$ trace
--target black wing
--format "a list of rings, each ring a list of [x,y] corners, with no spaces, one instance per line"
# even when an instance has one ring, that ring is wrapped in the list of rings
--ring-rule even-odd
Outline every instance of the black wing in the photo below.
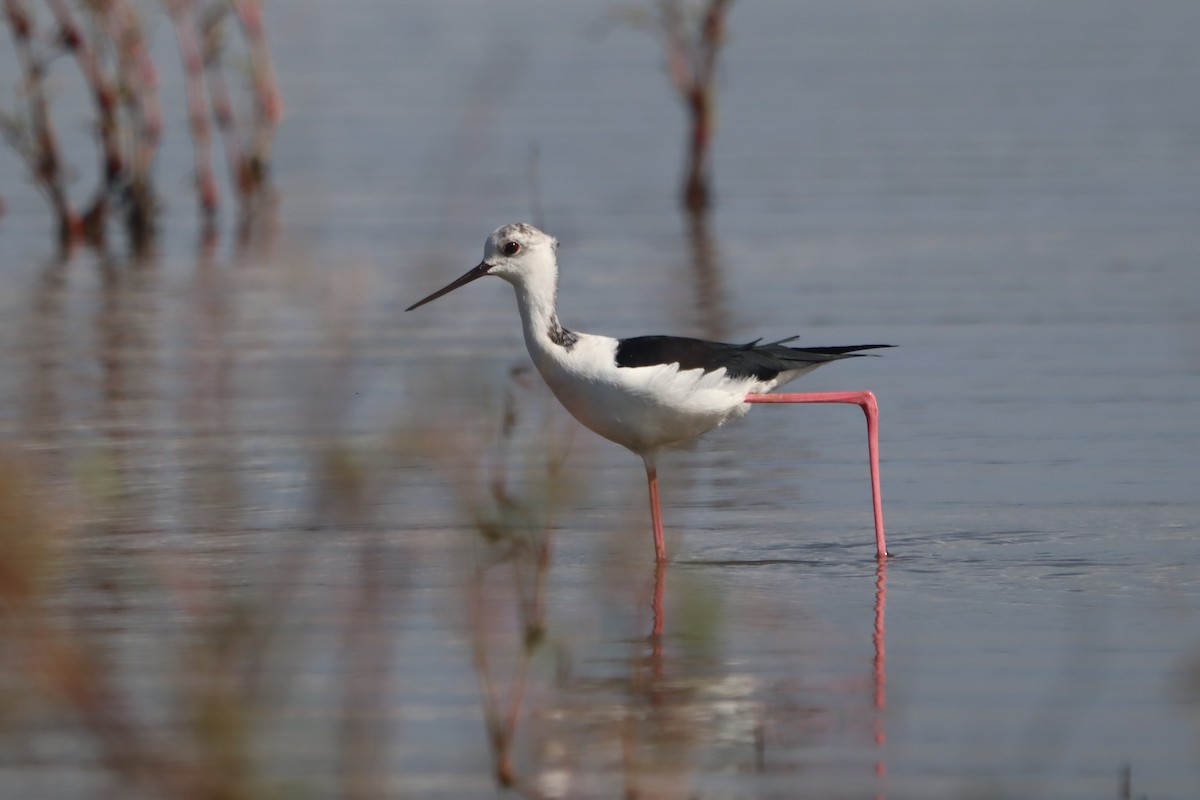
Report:
[[[771,380],[781,372],[808,367],[860,355],[857,351],[890,347],[878,344],[846,346],[799,348],[783,345],[796,337],[760,345],[761,339],[744,344],[730,344],[683,337],[667,336],[644,336],[619,340],[615,359],[618,367],[640,367],[664,364],[678,364],[681,370],[701,369],[708,373],[724,367],[730,377],[751,377],[761,380]]]

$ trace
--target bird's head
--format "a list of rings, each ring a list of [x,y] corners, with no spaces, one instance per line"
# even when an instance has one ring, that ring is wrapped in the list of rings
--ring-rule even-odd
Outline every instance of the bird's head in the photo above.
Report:
[[[488,238],[485,244],[483,260],[475,267],[448,285],[409,307],[406,311],[413,310],[481,277],[490,275],[502,278],[512,284],[519,284],[540,276],[555,276],[557,269],[555,254],[558,244],[555,238],[526,223],[513,223],[498,228]]]

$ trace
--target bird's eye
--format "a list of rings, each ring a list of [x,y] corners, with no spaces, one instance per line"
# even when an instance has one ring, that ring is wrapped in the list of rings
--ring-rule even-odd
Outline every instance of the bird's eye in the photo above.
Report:
[[[502,248],[502,252],[507,256],[515,256],[520,250],[520,244],[514,241],[507,241]]]

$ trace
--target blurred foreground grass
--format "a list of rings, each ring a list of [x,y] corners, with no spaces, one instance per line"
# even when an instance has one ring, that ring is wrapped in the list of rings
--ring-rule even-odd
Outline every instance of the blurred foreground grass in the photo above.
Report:
[[[405,606],[419,536],[406,512],[404,479],[439,462],[444,476],[466,475],[469,466],[451,460],[486,446],[456,447],[440,436],[470,437],[471,425],[429,427],[399,416],[381,435],[361,435],[354,405],[372,332],[363,330],[372,279],[370,268],[345,267],[334,280],[298,257],[263,258],[239,273],[202,251],[193,271],[195,291],[179,293],[153,258],[125,265],[85,254],[45,265],[29,318],[13,324],[26,344],[11,372],[23,378],[0,451],[0,783],[27,796],[221,798],[321,796],[378,797],[387,781],[396,725],[391,707],[397,618]],[[329,660],[338,685],[321,695],[322,714],[312,715],[311,661]],[[322,754],[298,771],[294,752]],[[511,513],[509,498],[495,494],[495,507]],[[500,518],[486,525],[493,533],[510,525]],[[297,330],[305,337],[299,346],[284,341]]]
[[[541,769],[569,739],[527,730],[573,673],[571,622],[548,618],[557,510],[580,499],[581,485],[567,465],[573,427],[525,365],[495,376],[459,405],[436,401],[443,387],[435,376],[363,423],[373,379],[402,360],[408,344],[395,339],[372,266],[344,263],[335,276],[294,253],[277,256],[266,249],[223,264],[203,248],[182,287],[177,266],[146,259],[124,264],[85,253],[44,265],[26,318],[9,321],[20,347],[9,372],[19,376],[0,452],[0,783],[27,796],[81,797],[248,798],[315,796],[377,797],[405,790],[404,753],[425,735],[401,726],[403,694],[411,689],[422,703],[446,702],[422,690],[424,677],[399,673],[417,571],[450,568],[434,588],[446,632],[464,645],[462,669],[475,673],[479,738],[460,744],[465,754],[489,746],[491,780],[529,796],[543,796]],[[648,591],[616,567],[601,605],[632,616],[635,629],[648,630]],[[631,664],[636,678],[646,641],[635,640]],[[606,733],[612,742],[628,739],[633,730],[619,725]],[[593,742],[575,732],[570,746],[584,753]]]

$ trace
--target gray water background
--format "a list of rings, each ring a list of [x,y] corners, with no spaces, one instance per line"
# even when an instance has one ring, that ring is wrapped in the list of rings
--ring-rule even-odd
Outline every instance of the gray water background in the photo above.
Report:
[[[86,466],[96,457],[119,462],[127,502],[114,517],[110,558],[175,550],[244,587],[269,582],[278,549],[312,507],[311,445],[328,431],[368,453],[384,447],[392,430],[491,419],[509,371],[525,359],[510,290],[498,281],[479,283],[410,315],[399,310],[474,265],[491,228],[533,216],[562,241],[561,317],[568,327],[618,336],[668,332],[744,340],[800,334],[805,344],[896,343],[884,357],[831,366],[805,379],[796,390],[873,389],[881,400],[884,506],[894,558],[886,567],[886,701],[880,704],[879,648],[871,640],[879,607],[860,416],[847,407],[762,407],[662,465],[672,564],[666,575],[667,684],[687,685],[691,700],[658,717],[625,685],[631,649],[649,632],[644,587],[652,574],[641,467],[633,456],[580,430],[571,441],[572,494],[560,510],[547,598],[549,637],[571,655],[571,679],[531,700],[519,764],[544,793],[615,797],[624,780],[609,720],[631,714],[679,749],[657,773],[661,796],[1118,797],[1124,771],[1136,797],[1189,798],[1200,792],[1198,479],[1200,475],[1200,5],[1185,1],[735,3],[720,72],[714,206],[703,249],[675,205],[684,122],[651,37],[611,20],[606,3],[273,3],[267,23],[287,109],[274,154],[279,226],[263,246],[198,249],[177,75],[163,73],[170,129],[158,169],[167,204],[163,239],[152,267],[82,253],[56,260],[46,213],[9,152],[1,157],[0,423],[7,446]],[[455,470],[412,455],[378,505],[397,578],[388,712],[390,788],[401,796],[493,796],[478,694],[461,620],[465,523]],[[302,649],[305,705],[263,738],[297,776],[326,773],[324,740],[296,733],[334,703],[337,643],[315,635]],[[9,752],[3,781],[26,796],[90,796],[105,780],[54,727]],[[114,642],[144,656],[164,623],[152,593],[112,616]],[[316,528],[323,549],[301,589],[347,582],[340,530]],[[713,619],[696,655],[680,615],[699,603]],[[571,431],[535,388],[519,389],[525,421],[544,413]],[[170,29],[159,19],[154,46],[170,61]],[[131,665],[134,686],[163,665],[149,660]],[[765,764],[756,764],[755,736],[767,741]],[[80,133],[83,111],[59,123]]]

